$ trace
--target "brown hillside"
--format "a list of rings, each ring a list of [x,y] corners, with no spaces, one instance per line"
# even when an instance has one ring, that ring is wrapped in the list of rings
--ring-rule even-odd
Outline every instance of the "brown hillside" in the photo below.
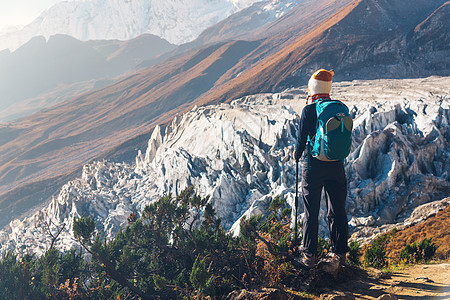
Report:
[[[320,23],[305,35],[299,38],[280,51],[272,55],[262,62],[241,76],[229,82],[222,87],[212,92],[211,95],[207,95],[206,99],[214,98],[223,100],[232,99],[242,96],[246,93],[250,94],[262,91],[274,91],[278,89],[281,82],[304,65],[304,59],[314,54],[314,49],[318,48],[318,42],[327,30],[341,20],[353,9],[357,6],[360,0],[352,1],[352,2],[330,18],[324,22]],[[297,85],[305,84],[305,81],[298,80]],[[307,72],[311,73],[312,69]]]
[[[408,228],[404,230],[397,232],[388,244],[385,251],[388,253],[388,258],[390,261],[394,261],[398,259],[401,251],[407,244],[411,244],[415,242],[418,244],[424,239],[431,238],[433,243],[439,246],[436,252],[436,257],[442,259],[448,259],[450,256],[450,205],[444,210],[439,212],[434,216],[429,218],[424,222]]]

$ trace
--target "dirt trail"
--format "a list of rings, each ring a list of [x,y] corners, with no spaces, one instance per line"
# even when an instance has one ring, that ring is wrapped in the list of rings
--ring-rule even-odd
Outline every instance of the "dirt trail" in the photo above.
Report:
[[[450,262],[447,263],[416,265],[393,271],[387,274],[375,269],[368,270],[368,274],[362,275],[360,279],[348,281],[335,288],[340,292],[332,292],[321,297],[324,299],[351,299],[351,293],[357,299],[377,299],[385,294],[389,294],[399,299],[413,300],[426,299],[450,299]]]

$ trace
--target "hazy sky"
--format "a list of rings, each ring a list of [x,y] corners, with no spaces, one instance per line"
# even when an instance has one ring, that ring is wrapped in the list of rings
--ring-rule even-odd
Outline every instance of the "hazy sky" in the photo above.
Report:
[[[54,4],[58,2],[61,2],[65,0],[0,0],[0,30],[8,26],[21,26],[26,25],[38,17],[40,13]]]

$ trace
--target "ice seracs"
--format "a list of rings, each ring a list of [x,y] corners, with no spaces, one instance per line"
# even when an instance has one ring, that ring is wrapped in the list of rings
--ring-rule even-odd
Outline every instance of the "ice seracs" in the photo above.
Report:
[[[65,251],[76,244],[71,232],[73,220],[82,216],[94,216],[97,228],[110,238],[127,222],[127,216],[135,209],[139,214],[146,205],[166,194],[175,195],[191,184],[203,197],[208,195],[226,229],[238,235],[240,218],[265,213],[271,200],[277,195],[286,197],[290,205],[294,204],[295,178],[295,162],[292,158],[292,151],[297,138],[298,116],[304,103],[305,89],[291,89],[282,93],[252,95],[224,104],[196,107],[187,113],[176,117],[171,124],[165,127],[158,126],[153,130],[146,149],[138,152],[135,165],[98,161],[84,166],[81,176],[63,186],[59,194],[51,199],[48,207],[23,220],[15,220],[0,233],[1,250],[14,249],[19,252],[43,253],[50,245],[49,235],[45,230],[45,224],[51,224],[50,228],[65,227],[55,246]],[[397,85],[388,85],[386,81],[365,81],[336,83],[333,98],[342,99],[348,104],[354,118],[354,126],[352,151],[345,164],[349,189],[347,208],[352,232],[361,232],[405,220],[417,206],[446,198],[450,189],[449,178],[449,104],[448,77],[444,78],[400,80]],[[321,219],[320,231],[327,233],[325,219]],[[411,84],[406,95],[401,84]],[[326,213],[322,204],[322,216]]]

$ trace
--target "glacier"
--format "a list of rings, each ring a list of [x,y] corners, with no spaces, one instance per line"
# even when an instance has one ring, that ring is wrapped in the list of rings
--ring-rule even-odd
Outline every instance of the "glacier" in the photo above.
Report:
[[[57,195],[49,199],[47,206],[21,220],[16,219],[0,231],[1,252],[12,249],[20,253],[33,252],[40,255],[50,247],[51,235],[62,229],[55,246],[64,251],[77,245],[71,230],[74,219],[83,216],[94,216],[97,230],[103,232],[107,238],[113,237],[127,222],[127,216],[135,210],[138,214],[151,202],[166,194],[175,195],[191,184],[201,196],[208,196],[225,228],[238,235],[240,218],[266,213],[272,199],[278,195],[286,197],[289,205],[293,206],[295,193],[295,163],[292,154],[296,141],[299,118],[306,94],[306,86],[280,92],[251,95],[222,104],[196,107],[184,114],[176,116],[166,127],[157,126],[150,136],[147,149],[138,150],[135,164],[96,161],[84,166],[80,177],[65,184]],[[413,210],[421,206],[437,207],[429,204],[438,201],[443,206],[448,205],[449,185],[449,127],[449,77],[431,77],[419,79],[357,81],[334,83],[332,97],[347,104],[354,120],[352,151],[346,162],[346,171],[349,189],[347,208],[350,229],[356,239],[366,237],[387,224],[399,224],[407,219],[410,224]],[[327,234],[324,203],[321,208],[320,233]],[[304,211],[300,203],[299,212]]]
[[[83,41],[92,40],[128,40],[143,34],[152,34],[160,37],[174,44],[182,44],[192,41],[205,29],[217,23],[235,13],[253,5],[259,0],[182,0],[170,1],[148,0],[130,0],[126,1],[112,0],[77,0],[75,1],[63,1],[52,6],[43,12],[31,23],[21,28],[13,28],[7,31],[3,31],[0,37],[0,50],[7,49],[14,51],[35,36],[43,36],[48,39],[51,35],[60,34],[66,34]],[[267,14],[268,22],[282,16],[285,12],[294,7],[293,3],[304,0],[271,0],[264,2],[264,10]]]

